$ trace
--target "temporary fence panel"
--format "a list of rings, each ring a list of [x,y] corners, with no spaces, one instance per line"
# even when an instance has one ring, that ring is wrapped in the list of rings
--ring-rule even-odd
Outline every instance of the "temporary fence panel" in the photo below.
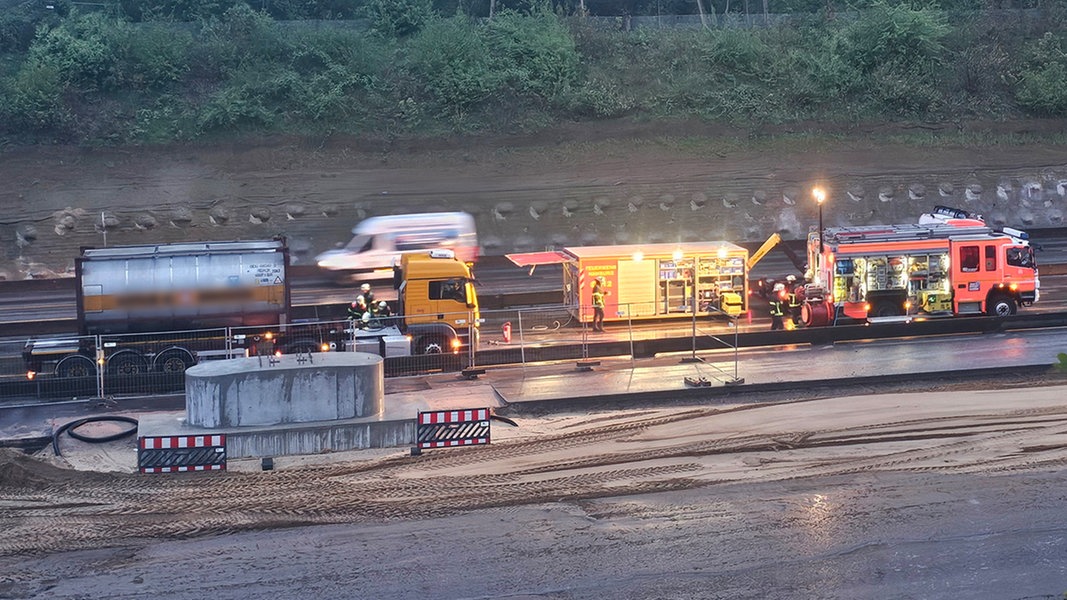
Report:
[[[524,362],[532,362],[579,359],[587,356],[587,345],[594,334],[590,323],[582,323],[561,306],[557,307],[533,308],[518,311],[517,320],[519,326],[519,341],[523,347]],[[584,310],[592,311],[591,307],[586,306]]]
[[[5,364],[3,394],[7,398],[12,396],[56,399],[102,395],[102,372],[99,368],[100,360],[98,349],[101,345],[98,336],[53,336],[53,337],[27,339],[18,344],[22,347],[17,352],[12,348],[12,356],[4,351],[3,360]],[[17,369],[21,365],[20,372],[17,376],[9,371]]]
[[[446,411],[420,411],[417,416],[417,442],[419,448],[438,448],[486,444],[490,443],[490,412],[488,408]]]
[[[96,349],[97,365],[102,378],[102,395],[133,393],[152,393],[177,392],[184,389],[185,370],[203,361],[243,355],[243,351],[235,351],[230,345],[230,334],[225,328],[199,330],[108,335],[98,336],[99,345]]]
[[[148,436],[138,438],[138,466],[141,473],[159,473],[224,470],[226,466],[226,435],[212,435]]]

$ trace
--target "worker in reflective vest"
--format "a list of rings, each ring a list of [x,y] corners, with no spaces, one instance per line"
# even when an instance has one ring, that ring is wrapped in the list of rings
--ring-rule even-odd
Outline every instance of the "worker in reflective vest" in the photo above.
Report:
[[[783,317],[784,315],[784,305],[783,296],[785,292],[785,286],[780,283],[774,285],[771,296],[769,300],[769,311],[771,318],[771,331],[784,329]]]
[[[592,303],[594,312],[593,321],[593,331],[604,332],[603,324],[605,313],[604,314],[606,292],[604,288],[605,281],[604,277],[600,276],[595,279],[592,292]]]

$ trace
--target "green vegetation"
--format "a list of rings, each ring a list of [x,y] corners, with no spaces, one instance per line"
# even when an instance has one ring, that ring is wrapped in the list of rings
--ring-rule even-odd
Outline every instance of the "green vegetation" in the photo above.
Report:
[[[556,122],[610,118],[692,118],[740,124],[804,121],[951,121],[960,119],[1067,115],[1067,21],[1062,10],[1049,9],[1026,18],[1004,19],[992,12],[946,13],[949,3],[877,0],[847,18],[827,14],[825,1],[771,3],[774,8],[810,12],[809,17],[766,28],[619,29],[604,22],[563,16],[570,5],[498,3],[493,19],[473,19],[483,8],[473,1],[389,0],[343,1],[125,0],[89,13],[59,1],[49,11],[36,4],[0,2],[0,136],[11,142],[141,143],[196,139],[225,133],[350,133],[378,137],[408,134],[443,135],[454,132],[512,132]],[[365,20],[328,26],[275,19],[349,18],[358,15]],[[721,16],[726,4],[715,1],[705,7]],[[648,6],[637,2],[627,5],[638,15]]]

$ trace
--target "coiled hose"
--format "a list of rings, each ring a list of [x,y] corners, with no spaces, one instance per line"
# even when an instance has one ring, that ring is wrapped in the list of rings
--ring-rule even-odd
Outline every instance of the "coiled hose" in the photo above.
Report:
[[[122,416],[94,416],[80,419],[66,423],[55,432],[52,442],[53,451],[56,456],[60,456],[59,439],[64,432],[68,432],[72,438],[89,443],[104,443],[120,439],[135,433],[138,428],[138,420],[133,418]],[[75,430],[83,425],[94,422],[103,422],[112,421],[132,424],[133,427],[110,435],[95,437],[79,434]]]

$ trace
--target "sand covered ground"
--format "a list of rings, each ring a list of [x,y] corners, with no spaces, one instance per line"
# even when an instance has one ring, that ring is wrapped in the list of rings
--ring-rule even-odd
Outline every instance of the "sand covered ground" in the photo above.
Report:
[[[514,415],[518,428],[495,422],[492,446],[409,455],[402,449],[281,458],[272,472],[259,471],[258,461],[235,461],[228,473],[150,478],[122,471],[123,455],[132,459],[132,441],[119,441],[91,451],[65,440],[67,459],[29,458],[5,451],[0,466],[0,595],[7,598],[168,597],[266,598],[311,593],[319,597],[564,598],[695,598],[766,597],[788,589],[805,597],[960,597],[978,589],[989,597],[1059,597],[1067,580],[1063,489],[1067,447],[1067,386],[810,398],[779,403],[665,406],[606,411]]]

